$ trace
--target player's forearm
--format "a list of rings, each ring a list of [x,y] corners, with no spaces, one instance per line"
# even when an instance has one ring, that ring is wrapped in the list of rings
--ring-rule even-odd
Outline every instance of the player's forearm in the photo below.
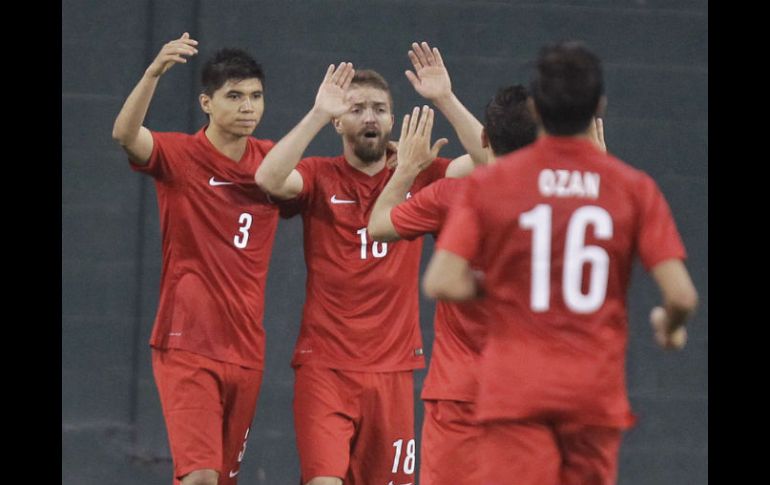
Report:
[[[463,301],[475,298],[479,293],[478,281],[467,260],[443,249],[438,249],[430,260],[423,279],[423,291],[430,298],[453,301]]]
[[[406,199],[406,196],[418,172],[413,173],[399,165],[376,201],[369,220],[367,231],[372,238],[377,241],[388,241],[400,239],[400,237],[394,226],[390,217],[391,210]]]
[[[305,150],[316,135],[331,120],[328,116],[320,113],[315,110],[310,110],[302,120],[269,151],[255,174],[255,181],[262,189],[269,193],[274,194],[280,191],[290,174],[297,166]]]
[[[151,101],[158,83],[159,76],[154,76],[146,72],[132,91],[126,100],[114,123],[112,134],[113,139],[125,147],[131,145],[136,139],[144,122]]]
[[[663,306],[668,315],[671,328],[679,328],[694,313],[698,303],[698,296],[689,274],[682,260],[676,259],[671,259],[660,263],[651,269],[651,274],[660,288],[663,299]]]
[[[481,137],[483,126],[475,117],[459,100],[452,92],[451,95],[433,100],[434,104],[448,120],[456,132],[461,143],[467,152],[471,157],[475,166],[486,164],[487,160],[486,152],[482,146]]]

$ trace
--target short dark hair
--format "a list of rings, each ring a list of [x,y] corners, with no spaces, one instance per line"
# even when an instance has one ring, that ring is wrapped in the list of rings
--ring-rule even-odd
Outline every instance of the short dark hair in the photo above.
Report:
[[[539,115],[546,132],[556,135],[574,135],[586,130],[591,120],[595,115],[599,101],[604,92],[602,65],[600,60],[584,43],[577,41],[563,41],[558,43],[546,45],[539,53],[534,74],[530,84],[530,89]]]
[[[239,81],[254,78],[258,78],[264,85],[264,74],[260,64],[244,50],[236,48],[225,48],[216,52],[212,57],[208,59],[203,68],[201,78],[204,93],[210,96],[228,81]]]
[[[525,86],[518,84],[499,89],[492,100],[486,105],[484,115],[484,126],[492,150],[497,157],[506,154],[529,144],[535,140],[537,135],[537,126],[534,118],[527,105],[528,93]]]
[[[384,77],[375,71],[370,69],[362,69],[360,70],[356,70],[353,78],[351,82],[351,85],[369,86],[383,91],[387,93],[391,110],[393,109],[393,98],[388,84]]]

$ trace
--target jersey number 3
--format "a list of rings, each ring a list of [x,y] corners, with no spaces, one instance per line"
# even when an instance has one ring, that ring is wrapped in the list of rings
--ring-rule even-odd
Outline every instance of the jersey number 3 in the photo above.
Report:
[[[599,309],[605,301],[609,271],[609,255],[601,246],[584,245],[588,224],[594,227],[594,237],[601,240],[611,239],[613,235],[613,222],[609,213],[603,208],[596,206],[583,206],[575,211],[570,218],[567,231],[563,261],[562,287],[564,303],[574,313],[591,313]],[[550,285],[552,222],[552,207],[547,204],[539,204],[532,210],[519,216],[519,227],[532,230],[532,259],[530,304],[533,312],[546,312],[550,306]],[[583,271],[586,264],[590,265],[590,276],[587,294],[582,292]]]
[[[251,214],[245,212],[240,215],[239,220],[240,225],[239,230],[240,234],[234,236],[233,241],[236,248],[242,249],[246,247],[248,242],[249,236],[249,230],[252,224],[252,218]]]

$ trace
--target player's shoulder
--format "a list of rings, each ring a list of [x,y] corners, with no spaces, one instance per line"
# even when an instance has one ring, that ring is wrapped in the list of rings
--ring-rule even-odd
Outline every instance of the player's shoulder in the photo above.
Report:
[[[603,170],[610,173],[619,179],[629,187],[637,189],[655,185],[654,179],[645,171],[632,165],[609,153],[603,156]]]
[[[149,130],[155,141],[171,142],[182,143],[193,142],[196,138],[197,134],[191,134],[180,132],[163,131]]]

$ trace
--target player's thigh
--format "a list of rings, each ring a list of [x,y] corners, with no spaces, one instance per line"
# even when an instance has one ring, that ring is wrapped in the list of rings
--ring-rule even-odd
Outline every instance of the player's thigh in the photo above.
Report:
[[[414,483],[417,460],[417,444],[415,439],[414,418],[414,391],[412,370],[395,372],[360,373],[362,381],[361,416],[360,425],[351,451],[350,470],[345,484],[359,485],[373,483],[387,484],[392,481],[396,485]]]
[[[232,364],[226,364],[226,378],[224,392],[223,455],[222,474],[218,485],[234,485],[244,456],[249,437],[253,435],[251,426],[256,410],[263,374],[262,370],[251,369]]]
[[[420,449],[420,485],[441,485],[449,483],[479,483],[479,445],[481,430],[473,421],[474,403],[440,400],[429,400],[424,402],[424,416]]]
[[[315,477],[338,477],[345,480],[349,465],[350,445],[355,433],[355,412],[348,397],[358,392],[352,383],[339,376],[338,371],[310,366],[301,366],[295,370],[294,400],[293,405],[296,440],[303,484]]]
[[[557,426],[558,439],[561,445],[563,456],[563,465],[561,473],[561,484],[566,485],[611,485],[616,483],[618,464],[619,449],[622,438],[622,430],[618,428],[575,424],[566,424]]]
[[[481,463],[481,485],[559,485],[559,475],[561,456],[553,430],[549,425],[537,422],[513,420],[485,422],[481,427],[481,433],[479,451],[483,459]]]
[[[174,475],[178,478],[197,470],[212,469],[221,474],[223,410],[221,404],[221,396],[222,372],[221,363],[196,354],[176,349],[164,350],[152,350],[153,371],[160,398],[174,466]]]

